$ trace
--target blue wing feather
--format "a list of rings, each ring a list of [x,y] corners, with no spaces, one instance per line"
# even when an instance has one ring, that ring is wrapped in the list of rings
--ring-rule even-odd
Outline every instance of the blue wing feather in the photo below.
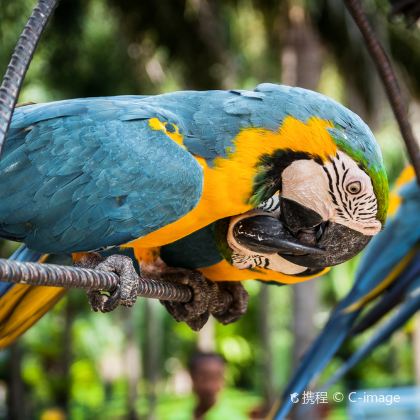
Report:
[[[363,359],[369,355],[375,348],[387,340],[393,333],[404,325],[416,312],[420,310],[420,256],[419,254],[404,274],[404,278],[411,285],[407,288],[404,302],[400,305],[397,312],[373,333],[373,335],[354,353],[351,356],[333,375],[322,388],[327,389],[336,382]],[[394,306],[398,303],[397,301]]]
[[[151,130],[147,119],[154,116],[151,106],[142,107],[141,102],[101,98],[67,101],[52,104],[28,106],[16,110],[7,142],[4,157],[0,162],[0,190],[4,196],[0,203],[0,236],[23,240],[30,248],[43,252],[67,252],[97,249],[104,246],[117,245],[145,235],[150,232],[176,220],[194,207],[200,198],[202,189],[202,170],[193,157],[160,131]]]
[[[399,276],[397,280],[393,282],[380,299],[377,300],[373,306],[366,312],[362,316],[353,327],[351,331],[351,335],[354,335],[362,333],[373,325],[398,305],[405,300],[412,291],[413,288],[420,288],[420,251],[418,251],[407,266]]]

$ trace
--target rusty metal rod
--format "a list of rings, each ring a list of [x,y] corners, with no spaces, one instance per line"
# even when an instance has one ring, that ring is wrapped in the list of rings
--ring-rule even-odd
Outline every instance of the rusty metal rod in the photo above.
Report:
[[[363,10],[360,0],[343,0],[346,6],[362,34],[365,40],[367,48],[376,66],[385,88],[390,103],[408,151],[409,156],[415,170],[418,183],[420,184],[420,146],[415,139],[407,114],[407,108],[403,101],[397,77],[392,67],[391,62],[372,28]]]
[[[57,4],[57,0],[39,0],[32,13],[17,43],[0,87],[0,156],[2,151],[3,147],[20,89],[26,73],[37,45],[47,23],[49,18]]]
[[[117,287],[119,283],[119,279],[116,274],[109,272],[70,266],[66,266],[25,262],[20,262],[4,259],[0,259],[0,277],[1,281],[40,286],[48,286],[70,288],[80,288],[90,290],[102,290],[111,291]],[[180,302],[189,302],[192,298],[192,292],[190,288],[184,285],[139,277],[138,296]]]

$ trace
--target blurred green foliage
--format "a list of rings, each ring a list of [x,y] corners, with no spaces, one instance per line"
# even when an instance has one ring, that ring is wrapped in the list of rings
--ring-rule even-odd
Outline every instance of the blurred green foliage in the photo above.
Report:
[[[289,28],[300,11],[322,42],[323,61],[319,90],[354,108],[371,124],[382,147],[390,181],[395,179],[405,162],[405,154],[399,133],[372,65],[359,35],[340,2],[333,0],[231,0],[227,1],[205,0],[139,1],[131,0],[62,0],[38,48],[25,81],[20,100],[37,102],[76,97],[127,94],[152,94],[176,89],[251,88],[262,81],[281,82],[284,52],[287,48]],[[22,351],[23,409],[28,417],[38,418],[44,410],[59,407],[70,413],[69,418],[125,418],[132,408],[144,417],[158,401],[158,418],[170,418],[177,408],[190,404],[187,397],[178,397],[176,382],[197,344],[197,334],[170,319],[158,302],[139,301],[131,311],[120,309],[109,315],[91,313],[83,292],[72,292],[23,337],[19,344]],[[260,404],[266,378],[261,373],[266,349],[261,341],[260,314],[265,313],[269,322],[274,388],[279,391],[291,373],[291,354],[293,346],[291,288],[271,286],[268,307],[262,307],[258,298],[260,283],[250,282],[246,284],[251,296],[249,311],[239,322],[228,326],[217,325],[215,329],[215,347],[228,361],[227,385],[244,390],[231,397],[250,406]],[[413,383],[413,357],[410,345],[410,332],[403,331],[353,371],[337,388],[400,385]],[[371,0],[366,2],[377,29],[384,39],[409,87],[410,95],[420,95],[420,29],[407,29],[402,22],[390,23],[387,19],[387,1]],[[13,47],[35,1],[30,0],[0,0],[0,71],[4,72]],[[321,290],[321,309],[315,321],[320,329],[327,318],[329,310],[351,287],[357,264],[357,259],[334,269],[318,282]],[[0,375],[3,388],[10,382],[9,361],[14,351],[0,355]],[[325,377],[357,346],[357,341],[342,350],[327,371]],[[1,242],[1,256],[9,256],[16,244]],[[129,384],[133,372],[138,376],[134,386]],[[0,402],[0,413],[5,412],[4,401]],[[135,390],[134,404],[128,397]],[[130,349],[132,345],[137,349],[133,356]]]

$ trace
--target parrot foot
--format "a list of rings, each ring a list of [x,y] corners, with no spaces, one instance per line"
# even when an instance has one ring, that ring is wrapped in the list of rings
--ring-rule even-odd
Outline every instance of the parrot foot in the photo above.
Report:
[[[192,270],[167,268],[160,276],[162,281],[171,281],[183,284],[188,286],[192,289],[193,297],[189,302],[185,303],[166,301],[161,301],[168,311],[178,322],[183,321],[187,323],[193,331],[199,331],[206,323],[211,313],[220,323],[227,324],[236,321],[246,312],[248,300],[248,294],[240,282],[215,282],[207,280],[201,273]]]
[[[225,282],[214,282],[217,288],[215,296],[211,299],[210,312],[220,323],[225,324],[225,325],[236,321],[243,315],[246,313],[249,297],[248,293],[240,282],[234,282],[229,281]],[[230,295],[231,299],[227,300],[223,296],[227,294]]]
[[[164,281],[168,281],[186,285],[192,289],[193,296],[191,300],[186,303],[167,301],[160,301],[177,322],[184,321],[195,331],[199,331],[206,323],[209,317],[210,282],[203,277],[199,272],[191,270],[167,268],[160,274],[160,279]]]
[[[111,255],[104,260],[98,253],[90,253],[81,259],[77,265],[88,268],[116,273],[119,276],[120,282],[116,289],[108,293],[98,290],[92,290],[87,293],[89,302],[92,309],[96,312],[110,312],[120,305],[131,307],[136,302],[139,279],[139,277],[130,258],[122,255]]]

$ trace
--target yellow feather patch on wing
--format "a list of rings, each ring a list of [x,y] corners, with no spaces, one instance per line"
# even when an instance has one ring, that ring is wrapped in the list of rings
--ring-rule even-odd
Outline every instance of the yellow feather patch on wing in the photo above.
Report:
[[[183,143],[183,136],[180,134],[179,129],[175,124],[161,121],[157,118],[152,118],[150,119],[149,120],[149,125],[152,129],[157,131],[161,131],[183,148],[186,149]],[[170,125],[171,126],[173,131],[168,130],[168,125]]]
[[[377,296],[395,280],[402,272],[406,267],[413,257],[416,251],[417,250],[413,249],[406,255],[404,257],[385,278],[384,280],[380,282],[377,286],[364,296],[360,299],[343,310],[346,314],[347,313],[353,312],[361,308]]]
[[[33,286],[21,284],[16,284],[3,296],[0,299],[0,348],[4,348],[11,344],[45,314],[48,310],[52,308],[65,293],[66,289],[62,288],[41,286]]]
[[[274,131],[263,128],[246,128],[241,130],[233,140],[233,151],[226,156],[216,158],[210,167],[202,157],[194,156],[203,169],[204,180],[202,197],[196,207],[180,219],[149,234],[144,237],[131,242],[131,246],[150,247],[158,247],[175,241],[217,220],[246,212],[253,207],[249,204],[253,192],[254,180],[258,172],[258,165],[263,155],[271,155],[278,150],[289,150],[305,152],[326,161],[336,155],[337,148],[327,129],[333,126],[331,122],[317,118],[311,118],[305,123],[288,115],[278,130]],[[164,130],[163,123],[156,119],[152,119],[148,122],[156,129]],[[165,133],[169,136],[166,129]]]
[[[205,277],[213,281],[238,281],[251,280],[274,281],[284,284],[291,284],[300,283],[326,274],[329,270],[329,268],[324,269],[323,271],[315,275],[305,276],[299,277],[291,276],[263,268],[248,269],[242,270],[235,267],[230,264],[225,260],[211,266],[198,269]]]

